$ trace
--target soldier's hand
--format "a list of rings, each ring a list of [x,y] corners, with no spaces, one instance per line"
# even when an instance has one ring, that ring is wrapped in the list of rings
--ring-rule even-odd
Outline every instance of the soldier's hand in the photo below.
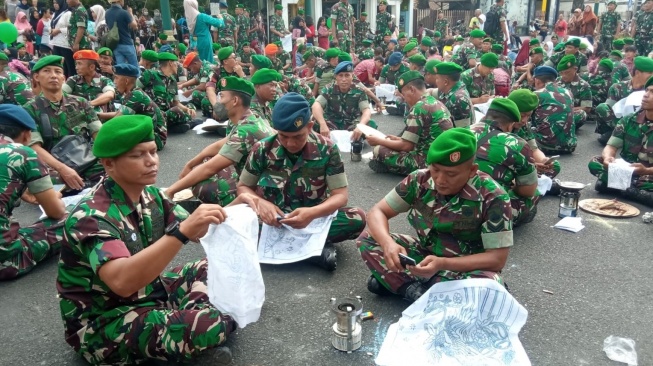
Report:
[[[442,269],[441,263],[442,259],[436,256],[430,255],[423,260],[415,266],[407,266],[407,269],[414,275],[424,278],[430,278]]]
[[[196,110],[191,108],[187,108],[187,112],[188,114],[191,118],[195,118],[196,116]]]
[[[634,163],[630,165],[631,167],[635,168],[634,173],[634,174],[641,175],[645,175],[649,174],[648,172],[648,168],[646,168],[643,164],[639,163]]]
[[[280,216],[284,217],[284,212],[278,207],[272,203],[268,201],[264,200],[259,200],[258,207],[258,213],[261,220],[264,223],[271,226],[277,227],[281,226],[277,218]]]
[[[180,225],[180,231],[187,237],[192,240],[197,242],[199,238],[203,237],[206,233],[210,224],[219,224],[225,221],[227,217],[227,214],[221,206],[213,204],[202,204],[185,220]]]
[[[490,95],[485,94],[480,97],[480,98],[483,103],[485,103],[490,99]]]
[[[352,133],[352,137],[351,140],[354,141],[358,141],[363,135],[362,131],[360,129],[356,128]]]
[[[26,190],[21,197],[22,200],[30,204],[38,204],[38,202],[35,196],[28,191],[30,190]],[[60,192],[56,192],[59,193],[60,195]]]
[[[325,137],[328,138],[330,138],[330,131],[325,122],[324,124],[320,124],[320,134]]]
[[[385,262],[388,269],[393,272],[402,272],[405,270],[400,263],[399,254],[400,253],[407,255],[405,248],[400,245],[393,242],[387,245],[383,246],[384,256]]]
[[[366,136],[366,139],[369,145],[372,146],[376,146],[381,144],[381,141],[385,139],[383,139],[377,136]]]
[[[187,98],[191,96],[193,91],[194,90],[191,89],[187,90],[183,92],[183,96]]]
[[[75,190],[79,190],[83,189],[84,185],[84,181],[75,170],[69,167],[64,165],[62,169],[58,171],[60,176],[68,187]]]
[[[538,163],[536,162],[535,164],[536,168],[539,173],[549,171],[553,168],[553,163],[548,164],[544,163]]]
[[[311,208],[299,208],[286,215],[283,219],[278,221],[282,224],[285,224],[296,229],[302,229],[309,225],[313,218],[311,214]]]
[[[603,164],[607,169],[608,165],[608,164],[612,163],[616,160],[615,159],[614,157],[610,157],[603,159]]]

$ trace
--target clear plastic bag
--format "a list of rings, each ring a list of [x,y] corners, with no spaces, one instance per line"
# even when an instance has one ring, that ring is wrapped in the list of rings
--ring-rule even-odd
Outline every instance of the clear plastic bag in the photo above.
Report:
[[[603,349],[607,356],[611,360],[628,364],[630,366],[637,366],[637,355],[635,347],[635,341],[628,338],[623,338],[611,335],[604,340],[604,345]]]

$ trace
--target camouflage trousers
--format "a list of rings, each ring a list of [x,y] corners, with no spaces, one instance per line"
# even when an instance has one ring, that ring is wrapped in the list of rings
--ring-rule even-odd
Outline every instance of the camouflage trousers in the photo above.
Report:
[[[221,37],[220,36],[218,44],[219,43],[221,47],[225,47],[232,46],[236,49],[238,45],[235,45],[234,40],[234,39],[235,38],[226,36],[227,37]]]
[[[330,226],[326,242],[331,243],[338,243],[347,240],[353,240],[357,238],[365,228],[366,224],[366,215],[363,209],[355,207],[341,207],[338,211]]]
[[[418,169],[422,169],[426,167],[425,158],[422,154],[419,154],[415,151],[396,151],[380,145],[373,148],[373,159],[374,159],[380,162],[388,168],[389,172],[401,175],[407,175]]]
[[[577,110],[573,112],[573,118],[575,126],[576,130],[577,129],[584,125],[587,121],[587,117],[588,117],[587,113],[583,110]]]
[[[190,359],[198,355],[202,351],[222,344],[235,326],[235,322],[228,316],[223,314],[209,303],[207,285],[207,260],[203,259],[174,268],[171,272],[164,273],[160,277],[169,295],[167,301],[159,306],[138,307],[116,318],[108,319],[100,318],[92,321],[78,332],[82,341],[77,352],[92,364],[133,364],[146,359],[156,359],[177,362]]]
[[[596,156],[591,159],[588,165],[589,170],[591,174],[595,176],[601,181],[607,185],[608,179],[607,168],[605,168],[603,164],[603,160],[601,156]],[[653,192],[653,175],[639,175],[633,174],[631,182],[631,187],[641,190]]]
[[[512,209],[514,226],[518,226],[521,225],[538,203],[541,197],[540,195],[530,198],[521,197],[517,195],[511,190],[508,190]]]
[[[202,111],[203,114],[207,117],[212,118],[213,107],[210,103],[209,99],[206,96],[206,92],[195,90],[191,95],[191,99],[190,103],[197,109]]]
[[[652,42],[653,44],[652,39],[645,36],[635,36],[635,45],[640,56],[648,57],[649,52],[653,51]]]
[[[80,176],[86,185],[94,184],[100,180],[104,176],[105,172],[104,168],[98,160],[89,168],[83,172]],[[48,167],[49,174],[51,178],[52,184],[65,184],[65,181],[61,177],[58,171]]]
[[[612,109],[609,105],[605,103],[601,103],[595,108],[596,114],[596,127],[595,132],[599,134],[604,134],[613,131],[618,121],[618,119],[615,115]]]
[[[185,124],[189,124],[192,119],[190,115],[184,112],[178,107],[175,106],[165,111],[165,115],[166,121],[168,127],[176,125]],[[195,105],[189,104],[189,109],[195,109]]]
[[[223,206],[230,204],[236,197],[236,185],[239,179],[239,176],[233,165],[232,165],[216,173],[215,175],[199,183],[192,187],[193,194],[203,203],[217,204]]]
[[[440,271],[429,279],[418,278],[414,276],[407,271],[399,272],[392,272],[388,270],[386,266],[382,247],[365,231],[356,241],[358,247],[362,258],[374,277],[385,287],[394,293],[397,293],[401,287],[412,282],[419,281],[428,287],[440,282],[444,282],[454,280],[474,278],[487,278],[495,280],[503,285],[503,280],[499,272],[477,270],[468,272],[454,272],[446,270]],[[432,254],[429,250],[423,247],[418,239],[412,236],[392,233],[390,235],[395,242],[405,248],[408,256],[414,259],[418,263],[422,261],[425,257]]]
[[[352,48],[352,42],[350,36],[347,34],[337,37],[338,41],[338,48],[347,53],[350,53]]]
[[[45,219],[37,222],[27,227],[20,228],[18,223],[12,223],[8,232],[2,234],[3,241],[0,245],[0,280],[12,279],[23,275],[29,272],[40,262],[54,255],[58,255],[62,244],[65,219],[59,220]]]
[[[601,35],[600,38],[601,42],[604,47],[605,50],[609,52],[612,50],[612,44],[614,37],[613,35]]]

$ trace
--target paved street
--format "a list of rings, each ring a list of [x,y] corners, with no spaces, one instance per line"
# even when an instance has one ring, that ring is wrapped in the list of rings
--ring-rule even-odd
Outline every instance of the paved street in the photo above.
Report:
[[[653,286],[650,281],[653,225],[643,224],[640,217],[629,219],[607,219],[581,212],[586,229],[576,234],[551,228],[558,220],[558,197],[546,197],[540,202],[538,215],[532,223],[515,231],[515,245],[510,254],[504,273],[513,295],[529,312],[528,321],[519,335],[533,365],[615,365],[602,351],[604,338],[611,335],[633,338],[636,342],[640,365],[653,365]],[[263,272],[266,288],[266,300],[260,321],[239,331],[227,341],[233,352],[235,365],[372,365],[389,325],[397,320],[407,303],[397,298],[379,298],[365,290],[369,274],[352,241],[338,244],[338,268],[333,274],[304,263],[279,266],[263,265]],[[56,259],[51,259],[20,280],[0,283],[0,344],[4,345],[0,357],[0,365],[81,365],[86,364],[65,344],[54,282],[57,272]],[[375,320],[363,324],[363,348],[351,354],[341,353],[330,346],[331,327],[336,319],[330,312],[329,299],[349,294],[363,296],[364,310],[375,313]],[[350,163],[348,154],[343,154],[350,185],[350,204],[369,209],[401,180],[399,176],[374,174],[364,163]],[[184,163],[216,138],[209,135],[198,136],[191,132],[183,136],[173,135],[161,155],[159,185],[165,187],[174,182]],[[590,157],[600,153],[602,147],[595,141],[594,124],[583,126],[579,134],[579,146],[575,154],[560,158],[563,168],[560,179],[593,184],[582,192],[582,198],[595,197],[594,180],[586,168]],[[177,265],[204,256],[200,245],[189,244],[179,254],[173,264]],[[382,117],[377,119],[383,132],[398,134],[403,123],[398,117]],[[25,225],[38,217],[38,208],[24,204],[16,210],[16,217]],[[391,221],[391,229],[400,233],[414,234],[402,215]],[[203,357],[196,364],[212,364]],[[653,211],[635,203],[642,212]]]

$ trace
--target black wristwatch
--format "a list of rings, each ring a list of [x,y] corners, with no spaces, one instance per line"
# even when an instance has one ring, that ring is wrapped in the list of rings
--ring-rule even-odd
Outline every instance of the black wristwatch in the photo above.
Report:
[[[189,242],[189,238],[184,235],[180,230],[180,223],[177,221],[175,221],[166,227],[165,232],[166,235],[173,236],[183,243],[183,245],[185,245]]]

